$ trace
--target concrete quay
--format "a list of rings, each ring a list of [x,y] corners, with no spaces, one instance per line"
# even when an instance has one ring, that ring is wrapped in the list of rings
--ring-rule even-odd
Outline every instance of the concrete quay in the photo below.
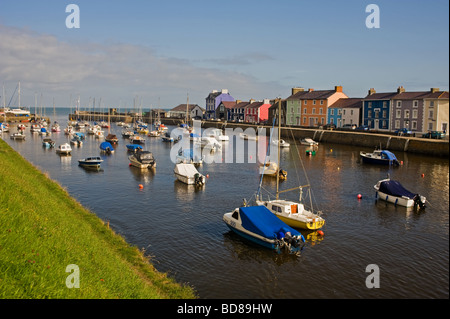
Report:
[[[448,138],[443,140],[435,139],[427,139],[419,137],[396,136],[392,134],[368,132],[352,131],[324,130],[307,128],[287,127],[281,127],[281,137],[290,140],[294,139],[297,140],[308,137],[320,143],[342,144],[349,145],[372,148],[380,148],[394,151],[398,151],[442,157],[449,157],[449,142]],[[201,128],[207,128],[212,127],[221,129],[230,128],[240,128],[244,131],[248,128],[265,128],[266,135],[270,135],[271,126],[263,125],[257,125],[242,123],[236,123],[212,121],[201,121]],[[160,121],[166,125],[178,125],[183,120],[177,119],[164,118]]]

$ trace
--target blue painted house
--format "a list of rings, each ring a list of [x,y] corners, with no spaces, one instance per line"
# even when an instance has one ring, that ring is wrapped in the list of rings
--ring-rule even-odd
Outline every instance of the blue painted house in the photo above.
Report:
[[[392,102],[393,97],[397,95],[397,92],[377,93],[372,87],[368,92],[368,94],[363,100],[362,123],[364,125],[368,125],[369,129],[376,130],[385,131],[389,131],[390,127]]]
[[[220,92],[216,90],[212,91],[206,98],[206,109],[205,118],[208,119],[215,119],[216,117],[216,110],[220,104],[221,102],[226,101],[236,101],[235,100],[229,93],[227,89],[222,89]]]
[[[335,102],[328,108],[328,112],[327,117],[328,119],[327,123],[331,123],[335,124],[337,128],[341,127],[346,124],[355,124],[360,127],[361,121],[362,98],[341,98]]]

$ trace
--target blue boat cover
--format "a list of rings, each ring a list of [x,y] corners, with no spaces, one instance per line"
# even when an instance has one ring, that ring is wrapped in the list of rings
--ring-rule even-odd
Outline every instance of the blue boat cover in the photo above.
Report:
[[[130,145],[126,145],[127,149],[131,150],[142,149],[143,149],[142,146],[136,144],[132,144]]]
[[[242,226],[247,230],[267,238],[271,239],[275,239],[280,236],[278,235],[280,232],[285,233],[289,231],[293,235],[301,235],[301,233],[286,224],[264,206],[252,206],[248,207],[242,207],[239,209],[242,222]]]
[[[113,146],[108,142],[102,142],[100,145],[100,149],[105,150],[110,149],[111,151],[114,150]]]
[[[379,191],[380,191],[386,194],[399,197],[404,196],[413,199],[414,197],[416,195],[407,190],[397,181],[393,180],[388,180],[390,181],[385,181],[380,183]]]
[[[396,155],[391,152],[387,150],[382,150],[381,153],[386,155],[386,157],[390,160],[397,160]]]

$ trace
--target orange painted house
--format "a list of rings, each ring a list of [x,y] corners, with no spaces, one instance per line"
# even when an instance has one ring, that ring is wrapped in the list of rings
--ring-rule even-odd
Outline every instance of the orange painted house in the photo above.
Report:
[[[349,98],[342,90],[342,86],[335,86],[335,90],[315,90],[310,88],[307,91],[303,88],[292,88],[292,95],[286,99],[286,124],[289,125],[299,126],[316,127],[326,124],[327,120],[328,108],[334,103],[341,98]]]

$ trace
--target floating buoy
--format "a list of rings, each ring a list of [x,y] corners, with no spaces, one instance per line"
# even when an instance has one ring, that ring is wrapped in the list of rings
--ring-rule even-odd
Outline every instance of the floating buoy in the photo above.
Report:
[[[422,179],[424,176],[423,172],[421,175]]]
[[[319,230],[318,232],[317,230],[317,234],[321,236],[325,235],[324,234],[323,231]]]
[[[131,165],[133,164],[129,163],[129,167],[133,166]]]
[[[361,193],[360,195],[359,193],[357,196],[358,199],[361,199],[362,197]]]
[[[400,161],[400,165],[403,165],[403,161]]]
[[[142,189],[145,187],[141,184],[139,184],[139,188]]]
[[[209,174],[206,174],[206,177],[209,178]]]

